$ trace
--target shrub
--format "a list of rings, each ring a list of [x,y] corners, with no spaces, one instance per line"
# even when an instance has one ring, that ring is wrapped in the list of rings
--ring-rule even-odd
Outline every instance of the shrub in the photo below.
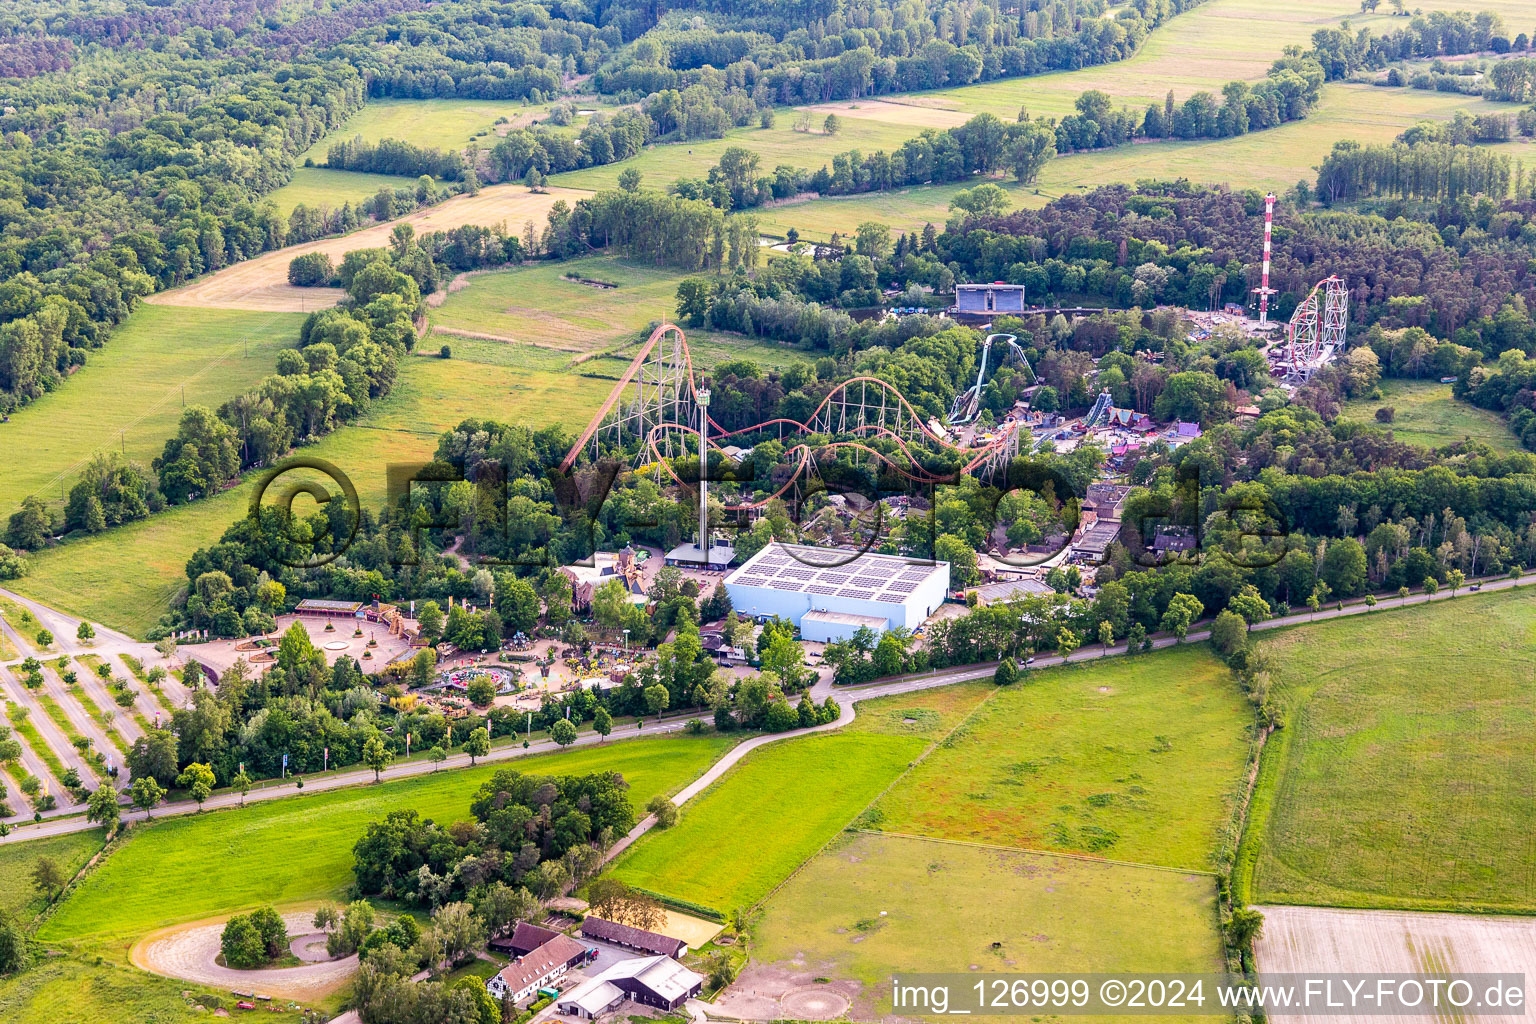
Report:
[[[443,344],[440,348],[439,353],[440,358],[445,359],[451,359],[451,346],[447,344]]]
[[[1395,407],[1389,406],[1381,406],[1375,412],[1375,419],[1381,423],[1390,423],[1394,422],[1395,416]]]

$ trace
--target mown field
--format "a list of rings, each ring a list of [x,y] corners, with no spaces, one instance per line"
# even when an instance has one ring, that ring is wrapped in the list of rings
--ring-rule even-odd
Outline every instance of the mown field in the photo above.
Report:
[[[277,351],[296,344],[302,317],[296,314],[264,313],[144,305],[136,311],[64,386],[13,412],[0,431],[0,518],[8,517],[26,496],[34,493],[60,508],[81,467],[97,452],[124,452],[130,459],[147,466],[174,432],[185,404],[215,407],[272,373]]]
[[[1251,709],[1228,670],[1202,643],[1132,658],[1117,658],[1032,673],[1029,683],[999,692],[876,805],[879,829],[1049,851],[1063,851],[1172,867],[1212,869],[1211,855],[1230,816],[1250,744]]]
[[[1341,418],[1390,429],[1398,440],[1428,447],[1439,447],[1469,439],[1485,443],[1498,450],[1519,450],[1520,442],[1510,431],[1504,419],[1496,414],[1456,400],[1451,394],[1451,385],[1431,381],[1383,380],[1380,386],[1382,399],[1358,399],[1345,403]],[[1376,409],[1389,406],[1395,410],[1393,422],[1380,425],[1375,418]]]
[[[1244,861],[1254,862],[1252,901],[1412,909],[1489,909],[1529,913],[1536,905],[1536,759],[1530,754],[1536,746],[1536,604],[1524,592],[1469,596],[1429,606],[1336,621],[1324,629],[1296,628],[1262,641],[1274,660],[1276,690],[1289,709],[1289,725],[1270,738],[1244,844]]]
[[[350,234],[290,245],[232,265],[171,290],[157,293],[148,300],[163,305],[302,312],[330,307],[344,297],[340,289],[294,287],[288,284],[288,269],[294,256],[320,251],[338,265],[348,251],[387,247],[397,225],[407,224],[419,235],[465,225],[502,228],[519,234],[528,222],[542,226],[555,202],[575,203],[583,194],[556,189],[534,192],[517,183],[486,187],[475,195],[463,194],[387,222],[369,222]]]
[[[750,990],[763,970],[853,980],[861,984],[849,1015],[854,1020],[885,1020],[892,1014],[890,978],[912,972],[1210,972],[1222,969],[1213,877],[904,837],[852,833],[839,838],[770,900],[753,929],[753,964],[737,987]]]
[[[665,832],[653,831],[618,859],[612,873],[632,885],[727,912],[755,904],[851,822],[932,743],[940,739],[992,691],[987,685],[969,684],[860,703],[854,723],[832,733],[773,743],[751,753],[706,791],[683,807],[679,823]]]
[[[521,100],[454,99],[385,99],[370,100],[339,128],[298,157],[300,163],[309,158],[317,164],[324,164],[330,145],[360,137],[371,144],[389,138],[408,141],[417,146],[445,150],[461,149],[473,142],[488,150],[508,127],[526,125],[546,117],[550,104],[531,104]]]
[[[633,740],[516,760],[508,764],[440,772],[403,780],[260,803],[237,809],[161,820],[135,834],[112,854],[39,930],[44,941],[103,943],[119,951],[148,931],[189,920],[238,911],[266,903],[288,904],[343,896],[352,879],[352,847],[367,824],[392,810],[410,808],[443,823],[467,817],[474,790],[502,766],[529,773],[559,774],[617,770],[630,784],[629,797],[638,810],[657,793],[673,793],[696,777],[733,744],[729,737],[707,736]],[[174,880],[176,899],[166,899],[168,880]]]
[[[354,206],[371,198],[383,187],[394,189],[412,186],[415,180],[396,176],[340,170],[317,166],[307,167],[300,166],[295,168],[289,183],[273,191],[268,198],[285,218],[300,204],[308,207],[338,209],[348,202]]]
[[[674,309],[676,288],[685,275],[675,270],[612,257],[592,257],[472,275],[431,312],[432,329],[440,333],[468,332],[515,346],[533,346],[569,355],[605,349],[645,328],[649,323],[669,319]]]
[[[470,275],[429,314],[433,335],[420,349],[433,354],[443,342],[479,361],[501,365],[575,369],[584,373],[622,374],[652,325],[673,318],[677,286],[687,275],[677,270],[610,256],[599,256]],[[741,336],[691,330],[687,332],[690,351],[697,364],[705,367],[730,358],[750,358],[766,366],[783,366],[810,359],[811,355],[785,345],[757,342]]]

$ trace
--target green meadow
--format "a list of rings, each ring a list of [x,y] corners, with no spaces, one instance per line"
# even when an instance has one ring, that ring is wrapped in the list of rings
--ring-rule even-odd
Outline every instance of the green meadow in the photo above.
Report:
[[[1520,443],[1509,429],[1502,416],[1453,398],[1450,385],[1432,381],[1384,380],[1380,383],[1381,399],[1355,399],[1345,404],[1340,417],[1390,430],[1399,441],[1436,448],[1470,439],[1504,451],[1520,450]],[[1391,423],[1380,423],[1375,419],[1376,410],[1387,406],[1394,410],[1394,417]]]
[[[999,692],[885,796],[875,808],[879,829],[1182,868],[1212,869],[1211,855],[1232,815],[1236,786],[1248,757],[1252,710],[1226,666],[1202,644],[1030,673],[1022,684]]]
[[[838,838],[769,900],[752,930],[754,964],[771,969],[858,983],[848,1017],[855,1020],[913,1019],[911,1009],[896,1010],[891,1001],[891,977],[916,972],[980,973],[1131,972],[1214,972],[1223,969],[1214,880],[1211,876],[878,834],[847,834]],[[752,988],[755,969],[749,967],[740,984]]]
[[[277,351],[295,345],[303,316],[295,314],[141,305],[62,387],[11,413],[10,421],[0,426],[0,517],[8,517],[26,495],[35,494],[60,507],[83,465],[97,452],[120,452],[144,466],[161,453],[166,439],[174,434],[185,404],[215,407],[272,373]]]
[[[245,808],[163,819],[139,829],[87,878],[38,932],[45,941],[94,941],[122,949],[152,929],[259,906],[343,898],[352,880],[352,847],[367,824],[392,810],[410,808],[442,823],[467,818],[475,789],[503,766],[527,773],[561,774],[616,770],[630,783],[629,798],[638,811],[655,795],[675,792],[701,773],[733,744],[729,737],[708,736],[629,740],[480,767],[437,772],[407,779],[251,804]],[[175,899],[166,899],[165,880],[175,879]]]
[[[1288,709],[1288,724],[1268,741],[1239,870],[1251,869],[1253,902],[1531,913],[1536,906],[1536,760],[1531,753],[1536,746],[1536,606],[1524,591],[1461,597],[1427,606],[1340,620],[1321,628],[1295,628],[1262,641],[1275,663],[1275,690]]]
[[[834,732],[772,743],[752,752],[703,793],[683,807],[678,824],[668,831],[653,831],[618,859],[613,875],[644,889],[725,912],[757,903],[833,837],[845,828],[924,752],[991,692],[985,685],[963,685],[861,703],[854,723]]]

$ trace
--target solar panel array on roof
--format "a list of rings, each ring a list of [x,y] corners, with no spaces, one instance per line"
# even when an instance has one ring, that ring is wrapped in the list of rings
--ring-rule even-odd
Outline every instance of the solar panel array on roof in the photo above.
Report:
[[[901,603],[923,582],[939,569],[936,565],[916,564],[905,558],[869,553],[858,554],[832,549],[800,548],[793,553],[777,545],[767,549],[728,579],[733,584],[876,602]]]

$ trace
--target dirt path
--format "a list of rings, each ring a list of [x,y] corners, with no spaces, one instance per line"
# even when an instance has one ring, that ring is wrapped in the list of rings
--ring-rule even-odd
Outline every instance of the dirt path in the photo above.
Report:
[[[220,937],[227,917],[180,925],[150,933],[132,947],[130,958],[136,966],[161,976],[200,983],[226,990],[240,990],[301,1000],[311,1000],[325,995],[343,985],[356,970],[358,959],[356,955],[339,960],[294,967],[244,971],[221,966],[215,961],[220,952]],[[312,930],[311,915],[305,911],[282,915],[290,934],[307,936]]]
[[[286,282],[289,263],[295,256],[324,251],[335,264],[350,250],[388,247],[391,231],[398,224],[410,224],[418,234],[471,224],[489,227],[503,222],[509,232],[519,232],[528,220],[542,227],[554,202],[564,199],[569,205],[592,194],[586,191],[552,187],[535,194],[521,185],[506,184],[488,187],[475,196],[461,195],[437,205],[388,222],[376,224],[347,235],[290,246],[243,261],[182,286],[151,295],[145,300],[154,304],[283,312],[304,312],[327,308],[339,302],[344,294],[340,289],[293,287]]]

